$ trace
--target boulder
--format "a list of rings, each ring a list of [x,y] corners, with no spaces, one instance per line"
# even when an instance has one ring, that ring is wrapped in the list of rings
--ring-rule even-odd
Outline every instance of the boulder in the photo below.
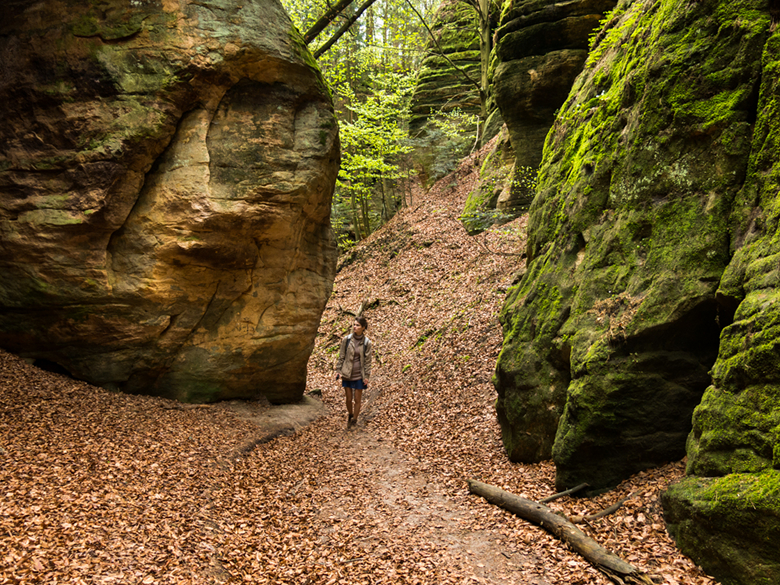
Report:
[[[335,273],[336,250],[329,223],[330,203],[339,161],[337,126],[329,94],[316,65],[278,0],[220,0],[202,4],[179,0],[50,0],[7,4],[0,30],[0,51],[4,55],[0,83],[0,347],[104,387],[134,393],[149,393],[194,402],[266,396],[272,402],[295,401],[303,395],[308,359]]]
[[[757,0],[736,4],[722,0],[693,4],[680,0],[645,0],[638,2],[621,1],[593,41],[587,61],[548,134],[528,226],[528,269],[521,281],[510,289],[501,317],[505,339],[496,369],[497,407],[505,446],[513,461],[536,461],[553,456],[559,489],[587,482],[594,491],[609,488],[637,471],[683,457],[692,414],[710,383],[709,371],[717,356],[721,329],[733,321],[734,303],[718,294],[719,282],[731,259],[730,238],[733,204],[748,174],[752,130],[756,117],[762,53],[772,24],[764,2]]]
[[[551,0],[511,0],[507,3],[495,35],[496,41],[491,90],[492,96],[508,128],[516,159],[516,170],[520,177],[536,172],[542,159],[542,152],[546,136],[553,124],[556,112],[564,102],[575,79],[585,63],[590,38],[605,13],[614,7],[616,0],[578,0],[562,3]],[[507,191],[496,203],[497,209],[508,212],[527,209],[533,197],[533,189],[519,188]]]

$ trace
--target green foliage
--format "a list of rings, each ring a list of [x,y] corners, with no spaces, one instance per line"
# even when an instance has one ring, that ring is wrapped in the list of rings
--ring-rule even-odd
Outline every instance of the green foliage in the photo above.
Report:
[[[417,162],[421,167],[423,176],[428,186],[453,171],[461,159],[466,156],[474,145],[479,119],[477,115],[464,113],[459,107],[447,111],[431,112],[424,132],[414,140],[414,146],[418,155]]]
[[[411,150],[406,131],[405,123],[408,118],[409,97],[415,81],[412,76],[387,72],[372,76],[370,92],[361,100],[345,86],[343,92],[352,104],[345,107],[351,114],[351,119],[341,123],[342,163],[337,182],[334,200],[334,226],[342,250],[347,249],[353,241],[347,233],[348,226],[344,214],[345,208],[351,209],[353,237],[361,238],[370,234],[375,226],[389,218],[389,210],[395,211],[399,204],[397,192],[392,188],[398,180],[409,175],[409,169],[401,165],[402,156]],[[379,199],[379,205],[372,205],[373,199]]]
[[[341,252],[345,251],[389,219],[404,202],[401,179],[407,179],[413,171],[405,156],[411,148],[407,135],[409,101],[427,42],[427,34],[417,16],[407,3],[390,0],[377,0],[336,44],[319,58],[318,63],[333,96],[340,127],[342,162],[332,206],[332,224]],[[282,0],[297,28],[304,34],[327,9],[328,4],[325,0]],[[338,17],[308,47],[313,51],[326,42],[343,23],[343,17]],[[428,19],[434,8],[434,0],[412,0],[418,11]],[[355,2],[342,16],[348,17],[360,2]]]

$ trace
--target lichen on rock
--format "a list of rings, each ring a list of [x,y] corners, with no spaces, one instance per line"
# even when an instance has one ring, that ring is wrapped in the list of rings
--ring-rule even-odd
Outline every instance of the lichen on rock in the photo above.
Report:
[[[14,3],[2,25],[1,50],[9,56],[0,90],[4,110],[0,159],[0,244],[5,252],[0,260],[0,345],[25,357],[53,363],[90,382],[125,391],[158,394],[186,401],[265,396],[274,403],[299,399],[304,391],[308,358],[335,272],[336,251],[329,225],[330,203],[338,165],[337,127],[329,94],[313,59],[297,40],[294,27],[277,0],[226,1],[207,5],[173,0],[103,1],[51,0],[38,4]]]

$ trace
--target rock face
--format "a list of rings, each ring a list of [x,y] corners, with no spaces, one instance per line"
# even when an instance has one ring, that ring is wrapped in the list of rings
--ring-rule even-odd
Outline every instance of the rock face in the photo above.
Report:
[[[467,114],[478,114],[480,110],[480,102],[478,88],[453,67],[450,61],[456,65],[478,83],[480,79],[480,56],[479,23],[477,14],[473,7],[461,0],[443,0],[437,9],[431,27],[437,43],[429,42],[430,53],[422,62],[417,84],[412,98],[409,131],[413,137],[419,134],[432,114],[458,109]],[[439,47],[443,51],[447,58],[439,54]]]
[[[461,221],[469,234],[474,235],[481,232],[498,223],[504,223],[514,216],[496,210],[496,202],[502,197],[507,197],[506,192],[511,189],[516,182],[514,178],[514,153],[512,149],[506,125],[503,125],[498,135],[491,140],[492,144],[480,168],[479,181],[468,197],[465,203]]]
[[[761,56],[770,25],[769,13],[756,1],[751,10],[725,1],[693,6],[673,0],[621,3],[598,36],[583,70],[560,111],[546,143],[537,193],[529,214],[528,272],[509,294],[502,316],[506,340],[497,365],[498,410],[506,448],[514,460],[532,461],[554,456],[559,488],[586,481],[595,489],[612,486],[635,471],[683,457],[692,414],[710,381],[709,372],[717,356],[720,328],[731,322],[734,306],[716,294],[720,279],[730,260],[730,218],[734,201],[746,177],[761,71]]]
[[[586,59],[589,39],[605,13],[614,7],[616,0],[578,0],[560,3],[553,0],[507,0],[496,35],[496,41],[492,85],[492,96],[508,128],[516,159],[516,168],[522,178],[531,171],[535,172],[541,161],[545,137],[552,126],[556,111],[563,104],[576,77],[581,71]],[[499,210],[510,211],[528,206],[534,194],[528,188],[507,189],[495,204]]]
[[[36,3],[10,2],[0,26],[0,51],[4,56],[0,78],[0,248],[0,346],[21,355],[60,365],[79,379],[128,392],[158,394],[190,402],[265,395],[272,403],[300,399],[305,385],[307,361],[334,275],[336,254],[329,223],[330,202],[338,166],[337,128],[329,95],[315,64],[277,0],[220,0],[206,4],[172,0],[50,0]]]
[[[780,30],[776,29],[766,45],[761,62],[763,71],[747,179],[734,204],[731,247],[735,251],[716,292],[720,303],[737,309],[732,323],[723,329],[718,358],[712,370],[712,381],[693,417],[693,429],[688,442],[688,477],[664,494],[665,515],[671,532],[681,549],[726,584],[765,585],[780,583],[780,553],[776,544],[780,539],[780,268],[780,75]]]
[[[610,487],[634,472],[687,454],[689,476],[664,495],[668,527],[681,549],[726,585],[751,585],[780,583],[780,369],[780,237],[780,38],[777,5],[759,0],[689,3],[681,0],[645,0],[638,2],[621,1],[595,39],[589,56],[546,141],[537,192],[529,217],[528,271],[509,294],[502,316],[506,339],[497,366],[498,411],[506,447],[512,459],[531,461],[553,456],[559,489],[585,481],[596,489]]]
[[[430,184],[455,169],[458,163],[473,147],[477,129],[476,118],[480,113],[481,105],[478,87],[481,81],[480,38],[480,20],[474,7],[462,0],[441,0],[431,25],[431,30],[436,40],[428,43],[429,54],[422,62],[410,107],[409,134],[415,141],[415,158],[424,182]],[[498,132],[502,123],[499,117],[495,117],[492,126],[485,131],[483,136],[487,141]],[[491,18],[498,15],[498,7],[491,2]],[[440,122],[447,127],[446,132],[435,122]]]

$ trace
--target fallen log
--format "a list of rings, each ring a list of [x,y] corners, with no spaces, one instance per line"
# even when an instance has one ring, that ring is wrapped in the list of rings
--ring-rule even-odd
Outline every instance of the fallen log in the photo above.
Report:
[[[489,502],[510,511],[518,516],[543,528],[567,544],[596,568],[606,575],[610,580],[619,585],[654,585],[649,576],[606,549],[585,534],[565,518],[557,514],[545,505],[510,493],[490,485],[473,480],[467,480],[470,492],[484,498]]]

